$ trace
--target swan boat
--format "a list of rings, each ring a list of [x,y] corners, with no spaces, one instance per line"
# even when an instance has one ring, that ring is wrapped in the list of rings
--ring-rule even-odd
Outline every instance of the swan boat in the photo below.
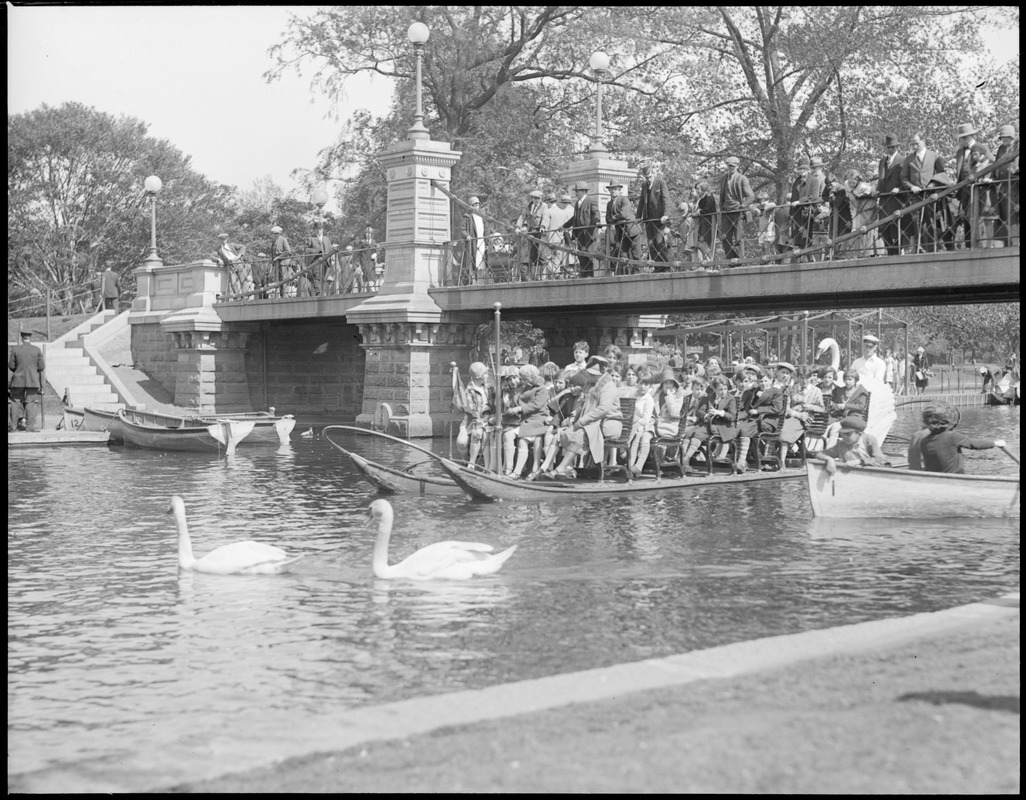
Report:
[[[254,422],[253,431],[245,440],[252,443],[272,442],[279,444],[287,444],[291,433],[295,426],[295,418],[291,415],[277,416],[269,412],[248,412],[224,414],[192,415],[183,415],[136,409],[122,409],[125,419],[142,426],[169,429],[197,429],[206,430],[210,425],[227,420]],[[118,411],[87,407],[82,410],[82,420],[75,428],[79,430],[109,432],[113,443],[125,443],[124,425]],[[69,412],[76,417],[76,409],[65,409],[65,419]]]
[[[953,474],[872,467],[853,467],[839,466],[832,476],[820,462],[810,461],[807,465],[807,483],[814,516],[829,518],[1016,518],[1020,517],[1020,479],[1016,477]]]

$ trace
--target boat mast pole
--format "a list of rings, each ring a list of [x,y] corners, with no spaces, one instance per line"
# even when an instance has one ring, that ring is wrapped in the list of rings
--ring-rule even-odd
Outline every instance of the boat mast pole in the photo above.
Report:
[[[495,302],[494,306],[495,370],[495,407],[496,429],[493,439],[494,453],[493,468],[497,474],[503,474],[503,466],[501,462],[502,452],[502,436],[503,432],[502,423],[501,368],[501,302]]]

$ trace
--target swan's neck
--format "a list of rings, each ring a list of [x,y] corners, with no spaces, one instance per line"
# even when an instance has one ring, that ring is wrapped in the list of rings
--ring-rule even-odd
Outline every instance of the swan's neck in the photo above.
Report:
[[[395,570],[388,563],[388,550],[393,518],[392,513],[387,511],[382,513],[378,523],[377,536],[374,549],[372,566],[374,574],[379,578],[392,578]]]
[[[194,556],[184,510],[185,509],[179,506],[174,509],[178,538],[178,554],[180,567],[184,569],[191,569],[194,565],[196,561]]]

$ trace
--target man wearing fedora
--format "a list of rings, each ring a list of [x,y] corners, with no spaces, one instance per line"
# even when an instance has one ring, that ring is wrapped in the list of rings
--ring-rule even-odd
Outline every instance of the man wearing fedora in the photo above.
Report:
[[[727,172],[722,182],[719,201],[720,217],[722,229],[722,241],[725,258],[733,262],[744,258],[744,248],[741,233],[741,214],[751,206],[755,199],[754,193],[747,177],[737,171],[740,164],[739,158],[731,156],[724,160]]]
[[[927,148],[925,138],[922,133],[914,133],[910,139],[911,151],[903,162],[901,176],[901,189],[909,193],[910,206],[924,199],[924,192],[930,189],[934,176],[945,172],[944,162],[938,153]],[[908,216],[914,243],[914,252],[932,252],[937,239],[933,220],[934,214],[931,208],[923,207]]]
[[[579,252],[579,277],[594,277],[593,261],[591,255],[594,251],[594,246],[601,219],[598,200],[594,195],[589,194],[589,185],[583,181],[575,184],[576,199],[573,216],[564,224],[564,228],[568,228]]]
[[[810,171],[810,160],[806,155],[799,159],[796,169],[796,176],[790,188],[789,203],[790,207],[789,222],[790,239],[797,250],[808,246],[808,239],[800,202]]]
[[[324,273],[328,268],[333,257],[333,247],[329,236],[324,233],[323,226],[319,220],[316,233],[306,239],[304,245],[306,256],[305,263],[306,269],[300,274],[298,296],[311,296],[321,294]]]
[[[822,230],[817,224],[817,215],[827,195],[827,183],[823,168],[824,164],[820,157],[810,157],[810,172],[805,183],[799,200],[804,226],[805,246],[812,244],[814,232]],[[822,260],[823,255],[809,254],[799,259],[811,261]]]
[[[469,209],[464,213],[462,223],[462,246],[460,280],[461,285],[478,283],[480,271],[484,269],[486,257],[486,232],[484,220],[481,214],[481,200],[476,196],[471,196],[468,200]]]
[[[534,280],[538,278],[538,272],[540,261],[540,253],[539,249],[542,227],[542,217],[544,212],[543,195],[540,190],[533,190],[529,193],[527,203],[521,212],[515,224],[516,231],[519,235],[520,249],[518,261],[522,273],[517,277],[521,280]]]
[[[9,358],[8,367],[13,374],[9,382],[9,395],[14,405],[13,413],[9,411],[9,430],[12,418],[18,418],[19,406],[28,431],[41,431],[41,402],[44,383],[45,359],[42,350],[31,342],[32,332],[24,328],[20,332],[20,343],[12,348]]]
[[[294,270],[294,264],[291,247],[288,240],[280,226],[276,225],[272,227],[271,232],[274,236],[271,249],[272,256],[271,281],[278,284],[291,278]],[[281,285],[271,291],[271,296],[286,296],[287,292],[285,285]]]
[[[568,239],[564,226],[573,216],[574,211],[572,198],[568,193],[564,192],[557,195],[554,203],[543,216],[543,231],[546,244],[562,247],[568,246]],[[562,250],[551,247],[546,247],[545,268],[546,278],[562,278],[569,254]]]
[[[891,217],[903,208],[901,174],[904,157],[899,151],[899,144],[897,136],[893,134],[887,134],[884,138],[885,155],[879,160],[877,189],[880,218]],[[883,241],[887,254],[896,256],[900,254],[900,231],[898,219],[893,219],[880,227],[880,236]]]
[[[1005,238],[1003,243],[1009,246],[1019,245],[1018,226],[1019,187],[1018,178],[1019,168],[1018,157],[1012,158],[1006,163],[1000,163],[1011,152],[1018,150],[1018,138],[1013,125],[1002,125],[998,131],[999,145],[995,154],[995,159],[1000,165],[991,174],[998,185],[998,210],[1000,225],[1004,230]]]
[[[963,123],[958,126],[957,134],[958,144],[955,161],[954,181],[960,183],[967,181],[971,176],[972,161],[971,154],[972,147],[976,142],[975,136],[979,131],[970,123]],[[966,185],[956,191],[957,211],[951,236],[956,237],[959,230],[963,232],[964,241],[968,247],[970,240],[971,187]]]
[[[607,204],[606,215],[606,222],[609,230],[610,254],[616,260],[614,274],[630,274],[637,271],[637,264],[623,264],[620,259],[629,259],[634,262],[641,261],[641,238],[643,231],[628,197],[626,196],[622,182],[614,180],[607,185],[610,192],[610,199]]]
[[[669,254],[664,232],[664,228],[668,220],[668,214],[673,205],[667,184],[653,161],[645,161],[640,167],[642,182],[638,204],[637,217],[643,222],[648,242],[648,258],[655,263],[654,272],[669,272]]]

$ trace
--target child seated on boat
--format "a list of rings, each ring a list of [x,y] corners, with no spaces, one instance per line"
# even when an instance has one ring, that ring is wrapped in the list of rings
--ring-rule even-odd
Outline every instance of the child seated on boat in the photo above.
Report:
[[[717,375],[710,383],[714,393],[712,401],[706,400],[699,420],[685,430],[683,462],[686,468],[701,445],[713,436],[719,437],[723,442],[730,441],[737,436],[736,422],[738,398],[730,391],[730,381],[723,375]]]
[[[838,462],[847,466],[885,466],[885,456],[876,438],[870,434],[865,433],[866,423],[860,416],[848,416],[841,420],[840,425],[839,441],[834,445],[816,453],[814,458],[825,463],[825,469],[830,474],[835,474]]]
[[[760,434],[776,434],[781,428],[786,407],[786,398],[779,386],[774,386],[774,378],[766,373],[759,376],[759,387],[758,392],[746,407],[745,394],[742,400],[742,411],[739,415],[738,433],[739,437],[738,458],[736,471],[741,474],[747,470],[747,458],[752,439]]]
[[[848,416],[855,415],[866,421],[868,414],[870,396],[869,392],[860,384],[858,372],[854,368],[850,368],[844,372],[844,386],[827,405],[828,410],[833,421],[826,430],[825,436],[828,447],[836,443],[839,435],[841,421]]]
[[[645,366],[637,373],[637,384],[636,399],[629,441],[629,468],[635,477],[640,476],[644,465],[647,460],[655,427],[655,399],[653,393],[655,378],[652,368]]]
[[[574,423],[583,411],[585,394],[598,377],[585,370],[572,374],[568,380],[568,385],[574,398],[574,405],[570,415],[561,422],[558,435],[559,462],[554,471],[545,470],[548,477],[563,478],[576,478],[576,472],[573,467],[574,460],[588,452],[588,446],[583,429],[574,428]],[[547,459],[546,466],[551,466]]]
[[[553,379],[553,388],[547,406],[547,415],[548,428],[544,437],[544,460],[537,472],[546,473],[551,471],[560,453],[560,432],[570,424],[577,399],[582,393],[581,385],[571,386],[569,382],[570,375],[564,369]],[[533,472],[528,480],[533,480],[537,475]]]
[[[927,406],[923,413],[923,422],[926,427],[915,434],[910,443],[908,453],[909,469],[916,470],[960,474],[964,474],[963,460],[960,452],[962,448],[977,450],[996,447],[1006,448],[1006,441],[998,439],[974,438],[953,430],[960,416],[958,410],[949,404],[940,402]]]
[[[518,399],[518,404],[510,409],[511,413],[517,413],[521,419],[517,434],[516,462],[506,477],[523,477],[529,454],[533,454],[534,473],[538,472],[542,459],[543,441],[548,419],[548,403],[551,391],[537,366],[527,364],[519,367],[519,377],[523,387]]]
[[[781,440],[789,444],[796,443],[813,420],[815,414],[821,414],[826,411],[823,394],[819,386],[819,376],[810,366],[802,366],[797,369],[795,381],[781,434]]]
[[[511,471],[513,466],[517,432],[521,421],[519,412],[509,411],[518,406],[520,390],[520,380],[518,367],[511,365],[505,365],[500,368],[501,394],[501,421],[492,416],[492,424],[498,427],[501,432],[502,456],[502,464],[494,465],[495,471]]]

